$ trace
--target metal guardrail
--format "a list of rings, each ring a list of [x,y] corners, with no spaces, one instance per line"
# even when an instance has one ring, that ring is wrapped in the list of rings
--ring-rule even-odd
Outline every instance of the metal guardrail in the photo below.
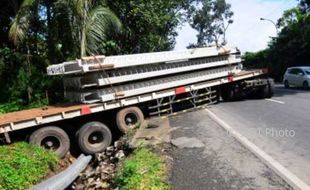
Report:
[[[87,166],[89,163],[92,157],[90,156],[86,156],[82,153],[75,162],[65,170],[58,174],[52,177],[45,181],[41,182],[41,183],[36,185],[31,188],[33,190],[62,190],[68,187],[79,175]]]

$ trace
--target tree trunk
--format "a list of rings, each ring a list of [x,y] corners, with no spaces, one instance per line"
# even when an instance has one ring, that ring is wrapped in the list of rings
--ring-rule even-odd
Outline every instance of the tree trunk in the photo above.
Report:
[[[53,28],[52,24],[51,11],[51,2],[47,1],[46,3],[47,15],[47,26],[48,34],[47,38],[48,52],[48,58],[51,64],[56,64],[55,48],[54,48],[55,46],[53,38],[52,30]]]
[[[86,33],[85,28],[86,27],[82,26],[81,38],[81,42],[80,44],[81,48],[80,53],[81,58],[85,56],[86,54]]]
[[[81,28],[82,26],[81,33],[81,41],[80,46],[81,46],[80,48],[81,50],[80,54],[81,58],[86,56],[86,50],[87,46],[86,37],[86,18],[87,14],[86,10],[88,9],[88,5],[86,0],[83,5],[84,7],[83,6],[83,11],[81,21],[82,19],[82,23]]]
[[[28,44],[28,42],[26,42],[27,46],[26,44],[27,50],[27,57],[26,68],[26,72],[28,76],[29,79],[31,76],[31,69],[30,56],[31,56],[30,52],[30,48]],[[28,102],[31,103],[32,99],[32,90],[33,92],[31,85],[30,87],[29,81],[27,85],[27,90]]]

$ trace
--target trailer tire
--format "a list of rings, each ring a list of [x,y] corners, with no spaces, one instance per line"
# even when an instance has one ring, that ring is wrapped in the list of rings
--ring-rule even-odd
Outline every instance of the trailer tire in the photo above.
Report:
[[[38,129],[31,134],[29,140],[30,143],[35,144],[42,146],[47,149],[51,149],[61,158],[63,158],[69,150],[70,148],[70,140],[66,132],[62,129],[58,127],[54,126],[48,126],[50,127],[45,127]]]
[[[257,93],[257,97],[261,99],[267,98],[271,98],[273,96],[274,92],[274,83],[273,79],[269,78],[267,81],[267,84],[263,86],[260,87]]]
[[[259,99],[263,99],[268,97],[269,93],[269,85],[268,84],[260,87],[259,86],[259,90],[257,92],[257,98]]]
[[[116,122],[119,130],[124,133],[128,132],[129,129],[134,127],[140,124],[144,121],[144,116],[142,111],[137,107],[128,107],[123,109],[122,109],[117,113],[116,118]]]
[[[101,123],[102,122],[92,121],[94,122],[89,122],[85,124],[78,130],[76,135],[79,147],[83,153],[88,154],[92,154],[100,152],[102,152],[111,144],[112,140],[112,134],[110,130],[105,124]]]
[[[226,88],[222,88],[221,95],[223,101],[225,102],[229,102],[234,100],[235,94],[233,88],[230,86],[226,86]]]

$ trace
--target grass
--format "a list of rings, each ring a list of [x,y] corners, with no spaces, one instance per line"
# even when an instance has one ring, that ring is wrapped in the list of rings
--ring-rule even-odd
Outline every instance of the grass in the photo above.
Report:
[[[15,190],[28,189],[32,185],[39,182],[47,173],[50,169],[54,170],[58,162],[57,156],[51,152],[44,149],[36,145],[32,145],[22,142],[10,145],[6,145],[0,146],[0,189],[7,190]]]
[[[127,159],[119,166],[116,174],[114,178],[114,181],[121,190],[166,190],[170,188],[167,182],[167,171],[165,163],[157,154],[153,153],[151,149],[140,147],[133,152],[132,156]]]

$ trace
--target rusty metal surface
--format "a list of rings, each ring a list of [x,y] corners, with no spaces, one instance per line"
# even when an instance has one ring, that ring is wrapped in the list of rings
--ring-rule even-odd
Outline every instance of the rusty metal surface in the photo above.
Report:
[[[51,106],[39,108],[32,109],[19,111],[0,115],[0,125],[6,124],[9,123],[13,123],[21,121],[29,120],[38,117],[42,117],[56,114],[64,112],[79,110],[82,108],[83,104],[75,105],[69,104],[71,105],[65,105]]]

